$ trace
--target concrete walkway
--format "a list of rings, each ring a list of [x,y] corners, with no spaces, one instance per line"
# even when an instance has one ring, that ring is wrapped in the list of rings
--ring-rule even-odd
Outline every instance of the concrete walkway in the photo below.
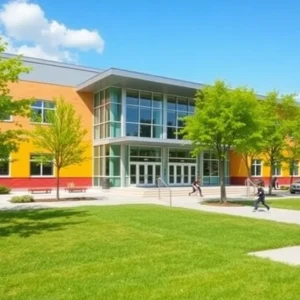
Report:
[[[94,197],[98,200],[82,201],[73,201],[51,202],[41,202],[17,204],[14,204],[8,201],[14,195],[23,195],[25,192],[14,192],[10,195],[0,195],[0,210],[38,209],[43,208],[63,208],[83,206],[102,206],[113,205],[136,204],[150,204],[170,206],[170,202],[168,198],[158,200],[155,198],[145,198],[138,196],[118,195],[114,195],[101,190],[92,189],[87,191],[87,193],[74,193],[70,194],[63,191],[61,193],[61,197]],[[180,197],[172,197],[172,206],[177,207],[215,213],[219,213],[224,214],[266,220],[300,225],[300,211],[272,208],[270,213],[266,212],[262,207],[258,212],[252,212],[253,208],[246,206],[228,207],[212,206],[200,204],[200,200],[209,200],[207,199],[194,196],[190,197]],[[35,199],[43,199],[55,196],[54,195],[36,194],[34,195]]]

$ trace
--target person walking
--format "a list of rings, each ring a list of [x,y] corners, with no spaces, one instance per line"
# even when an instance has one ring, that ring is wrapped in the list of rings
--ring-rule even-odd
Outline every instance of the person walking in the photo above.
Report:
[[[268,212],[270,212],[270,207],[266,204],[265,199],[265,193],[263,188],[260,184],[258,187],[258,191],[257,192],[258,198],[255,202],[255,204],[253,212],[257,212],[258,211],[258,207],[260,202],[267,208]]]
[[[272,188],[276,190],[277,187],[278,189],[278,181],[277,177],[273,177],[272,182]]]
[[[201,187],[200,189],[200,185],[201,181],[199,177],[198,177],[196,181],[195,179],[192,183],[192,185],[193,191],[189,193],[189,196],[194,193],[198,191],[199,191],[200,198],[201,197],[203,197]]]
[[[198,180],[198,185],[197,186],[199,193],[200,197],[204,197],[203,196],[201,188],[201,179],[199,176],[197,180]]]

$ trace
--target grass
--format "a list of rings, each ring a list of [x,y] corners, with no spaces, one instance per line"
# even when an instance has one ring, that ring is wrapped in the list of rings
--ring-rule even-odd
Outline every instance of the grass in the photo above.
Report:
[[[246,255],[248,252],[291,245],[300,245],[300,226],[180,209],[146,205],[119,206],[10,212],[0,212],[0,279],[0,299],[45,299],[49,300],[72,299],[164,299],[239,300],[298,299],[300,294],[300,267],[294,267]]]
[[[266,203],[272,208],[278,208],[294,210],[300,210],[300,199],[292,199],[274,200],[268,200],[267,198]],[[229,201],[231,202],[249,206],[254,206],[254,201]]]

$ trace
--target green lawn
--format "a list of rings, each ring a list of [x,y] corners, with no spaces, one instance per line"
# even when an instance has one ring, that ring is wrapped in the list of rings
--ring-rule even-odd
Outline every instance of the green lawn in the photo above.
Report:
[[[49,210],[6,212],[0,212],[0,299],[43,299],[48,300],[73,299],[139,299],[166,299],[236,300],[299,299],[300,291],[300,267],[294,267],[248,256],[246,252],[290,245],[300,245],[300,226],[179,209],[156,206],[120,206]]]
[[[300,199],[293,199],[275,200],[269,200],[267,199],[266,201],[267,203],[270,207],[295,210],[300,210]],[[231,201],[231,202],[243,204],[243,205],[254,206],[254,201]],[[263,207],[261,204],[259,205]]]

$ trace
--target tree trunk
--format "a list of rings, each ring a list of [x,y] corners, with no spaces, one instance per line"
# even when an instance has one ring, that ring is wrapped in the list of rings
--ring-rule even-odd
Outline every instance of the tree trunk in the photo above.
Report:
[[[272,183],[273,169],[273,164],[274,166],[272,159],[271,162],[270,167],[269,182],[269,195],[273,194],[272,193]]]
[[[60,168],[57,168],[56,183],[56,200],[59,200],[60,196],[59,194],[60,182]]]
[[[220,189],[220,202],[222,203],[226,203],[227,201],[226,193],[225,180],[225,160],[224,158],[220,158],[219,161],[219,169]]]
[[[251,167],[249,163],[249,156],[246,154],[244,154],[243,157],[247,172],[247,178],[250,179],[251,177]]]
[[[292,173],[290,179],[290,185],[292,185],[293,181],[293,179],[294,175],[293,177],[294,170],[292,170]]]

